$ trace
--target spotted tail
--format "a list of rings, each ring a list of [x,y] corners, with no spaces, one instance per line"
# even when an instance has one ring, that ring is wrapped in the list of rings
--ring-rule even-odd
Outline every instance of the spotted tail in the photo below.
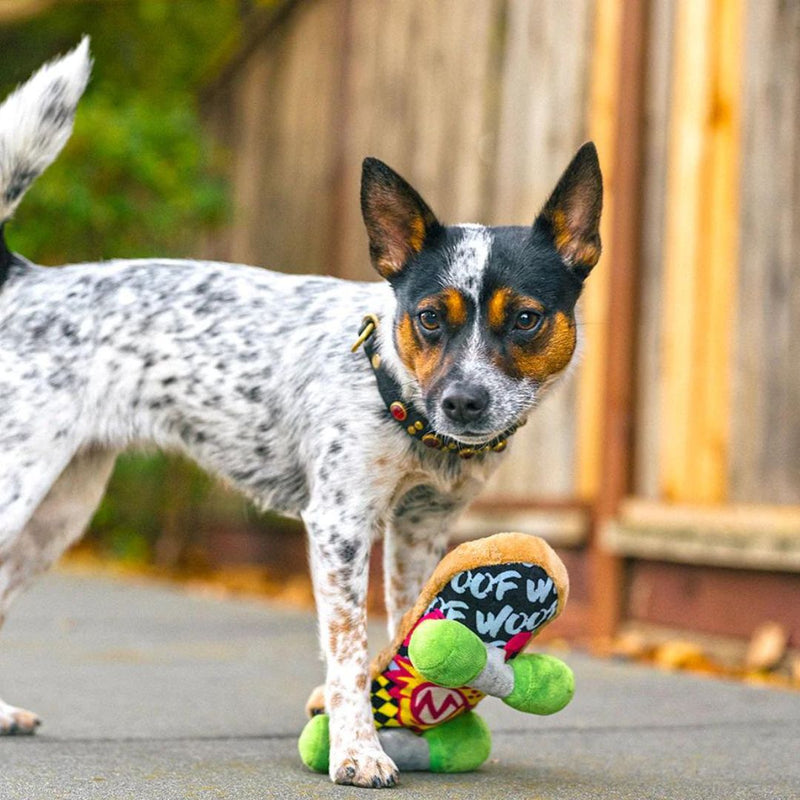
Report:
[[[17,88],[0,106],[0,284],[2,284],[11,259],[2,239],[2,226],[13,214],[27,189],[57,156],[67,141],[72,131],[75,110],[88,81],[91,68],[88,37],[84,37],[78,46],[64,56],[41,67],[28,81]]]

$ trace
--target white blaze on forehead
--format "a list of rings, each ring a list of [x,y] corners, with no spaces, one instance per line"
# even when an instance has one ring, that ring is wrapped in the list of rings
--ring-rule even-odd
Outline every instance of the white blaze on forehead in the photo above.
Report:
[[[474,301],[477,306],[481,285],[490,258],[492,239],[490,231],[483,225],[458,225],[463,235],[448,255],[449,264],[444,276],[444,285],[453,287],[459,290]]]
[[[495,368],[487,359],[485,344],[482,334],[483,323],[479,306],[479,297],[491,253],[492,238],[490,230],[483,225],[457,225],[463,235],[448,253],[448,267],[444,274],[443,285],[454,288],[473,301],[477,310],[472,320],[467,343],[459,358],[459,365],[465,378],[474,380]]]

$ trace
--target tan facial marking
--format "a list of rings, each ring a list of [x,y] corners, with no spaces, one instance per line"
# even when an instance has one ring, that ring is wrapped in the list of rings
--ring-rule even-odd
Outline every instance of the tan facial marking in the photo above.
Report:
[[[412,372],[416,371],[415,365],[420,352],[420,343],[414,331],[414,324],[410,316],[407,312],[401,319],[397,327],[396,333],[398,353],[405,366]]]
[[[487,317],[490,327],[495,330],[502,330],[507,326],[512,316],[524,310],[533,310],[543,315],[544,309],[540,302],[531,297],[517,293],[507,287],[502,287],[494,291],[487,304]]]
[[[542,381],[564,369],[571,359],[577,340],[574,320],[563,312],[559,311],[545,321],[545,327],[528,345],[512,344],[510,348],[510,355],[515,372],[538,381]]]
[[[429,387],[436,375],[447,368],[447,363],[443,356],[443,343],[427,341],[420,338],[415,329],[415,323],[410,314],[405,313],[397,326],[396,337],[398,352],[403,363],[416,377],[423,389]],[[467,314],[467,304],[462,294],[453,288],[447,288],[438,294],[427,298],[421,303],[418,310],[429,309],[440,311],[447,320],[448,325],[459,326],[466,322]]]
[[[414,323],[410,315],[406,312],[401,319],[397,327],[396,337],[399,356],[408,370],[414,374],[422,387],[427,387],[439,367],[442,353],[442,346],[438,344],[421,342],[414,330]]]
[[[467,316],[467,309],[466,302],[463,295],[459,291],[452,287],[448,287],[441,292],[440,297],[445,309],[448,323],[455,327],[460,327],[466,322]]]
[[[504,327],[506,322],[506,310],[512,298],[512,291],[506,287],[495,290],[489,300],[487,308],[487,317],[490,327],[494,329],[500,329]]]

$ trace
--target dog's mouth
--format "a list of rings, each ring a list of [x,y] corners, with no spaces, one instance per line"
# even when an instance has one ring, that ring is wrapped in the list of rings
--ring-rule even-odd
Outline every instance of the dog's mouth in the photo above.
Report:
[[[441,434],[451,440],[463,445],[474,446],[478,446],[487,444],[498,438],[504,431],[480,431],[469,429],[459,431],[445,430],[440,431]]]
[[[491,420],[487,419],[467,421],[463,424],[447,418],[443,413],[437,413],[439,409],[435,409],[428,416],[432,427],[438,436],[462,446],[473,448],[491,444],[504,436],[511,428],[516,429],[517,425],[512,422],[508,425],[498,426],[499,420]]]
[[[485,443],[495,438],[501,432],[488,431],[490,432],[466,430],[457,437],[464,440],[465,442],[473,444]]]

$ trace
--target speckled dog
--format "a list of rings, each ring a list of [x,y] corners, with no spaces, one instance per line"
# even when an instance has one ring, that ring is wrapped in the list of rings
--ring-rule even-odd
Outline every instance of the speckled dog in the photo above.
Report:
[[[448,527],[500,461],[507,439],[534,408],[543,392],[570,363],[576,344],[575,301],[601,250],[598,233],[602,190],[596,152],[590,143],[578,152],[532,227],[443,226],[408,183],[376,159],[364,161],[361,199],[373,265],[386,282],[370,284],[283,275],[245,266],[176,260],[112,261],[45,270],[0,246],[0,616],[34,575],[46,569],[81,534],[103,492],[117,452],[144,442],[186,454],[263,506],[302,518],[308,530],[313,578],[326,664],[326,701],[331,717],[331,776],[336,782],[378,787],[395,784],[397,768],[379,747],[370,709],[365,614],[368,556],[372,541],[383,535],[389,624],[392,631],[442,554]],[[46,66],[0,106],[0,224],[8,220],[26,189],[64,146],[91,67],[87,40],[68,55]],[[30,733],[38,723],[36,715],[0,701],[0,733]]]

